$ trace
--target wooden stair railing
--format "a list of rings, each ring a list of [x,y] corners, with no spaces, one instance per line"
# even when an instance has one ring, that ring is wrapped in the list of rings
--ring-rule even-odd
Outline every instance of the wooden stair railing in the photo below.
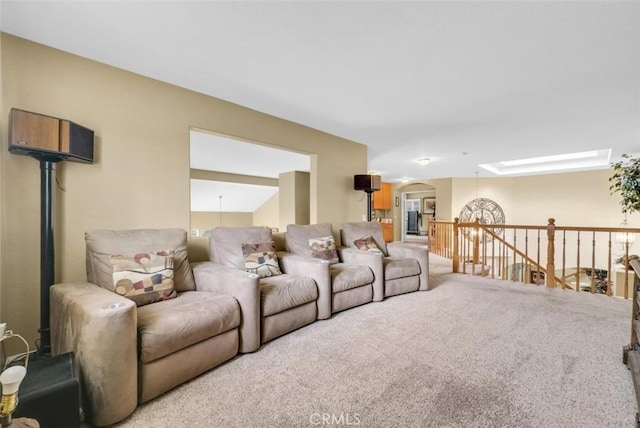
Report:
[[[638,330],[639,326],[640,310],[640,260],[633,260],[629,262],[633,270],[634,276],[633,299],[631,317],[631,337],[629,345],[623,347],[623,363],[630,369],[636,398],[637,409],[640,409],[640,347]],[[636,427],[640,426],[640,414],[636,412]]]
[[[537,271],[545,273],[545,283],[548,287],[548,280],[555,281],[555,283],[560,285],[564,289],[569,289],[573,290],[575,288],[567,283],[565,279],[557,276],[555,276],[555,270],[550,271],[546,268],[541,265],[526,254],[518,249],[501,237],[496,234],[489,229],[485,229],[485,233],[487,233],[495,240],[499,241],[514,253],[514,255],[520,256],[523,261],[524,262],[533,266],[536,267]],[[553,275],[549,275],[549,272],[553,272]]]
[[[630,298],[629,276],[630,266],[625,261],[629,260],[630,236],[637,235],[640,240],[640,228],[571,227],[557,226],[551,217],[546,225],[484,225],[477,220],[472,223],[462,223],[456,218],[453,222],[428,220],[429,251],[452,260],[452,271],[466,273],[469,267],[473,275],[480,268],[480,274],[495,277],[539,284],[543,274],[545,286],[612,295],[612,285],[617,287],[616,296]],[[622,257],[615,264],[618,284],[614,284],[612,275],[614,243],[621,252]],[[571,284],[570,279],[575,279],[575,285]]]

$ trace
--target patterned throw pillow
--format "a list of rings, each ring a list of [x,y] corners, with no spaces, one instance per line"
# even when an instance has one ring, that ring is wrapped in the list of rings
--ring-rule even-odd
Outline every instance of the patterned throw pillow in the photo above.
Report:
[[[311,250],[313,257],[325,260],[327,260],[332,264],[339,263],[339,259],[334,239],[332,236],[317,238],[309,238],[309,246]]]
[[[140,253],[133,255],[116,255],[110,256],[110,261],[113,268],[113,292],[133,300],[137,306],[141,306],[163,300],[168,300],[177,296],[174,285],[173,251],[162,251],[155,253]]]
[[[354,245],[360,250],[368,251],[379,254],[382,254],[382,252],[376,243],[372,236],[366,236],[368,237],[361,238],[354,241]]]
[[[257,274],[261,278],[273,276],[282,274],[279,265],[274,245],[273,241],[267,242],[242,244],[242,249],[243,253],[245,270],[248,272]]]

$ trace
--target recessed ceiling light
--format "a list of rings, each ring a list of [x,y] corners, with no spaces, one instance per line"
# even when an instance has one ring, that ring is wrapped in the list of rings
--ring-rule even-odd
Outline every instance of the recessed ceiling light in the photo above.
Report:
[[[417,162],[421,165],[423,166],[429,164],[430,162],[430,158],[426,157],[422,157],[418,159],[417,158]]]
[[[402,177],[401,180],[402,183],[406,183],[410,181],[410,178],[406,177]]]
[[[479,166],[497,175],[524,174],[531,174],[555,171],[565,171],[581,169],[592,169],[606,167],[610,164],[611,149],[602,149],[589,151],[562,154],[521,159],[505,161],[488,164],[480,164]]]

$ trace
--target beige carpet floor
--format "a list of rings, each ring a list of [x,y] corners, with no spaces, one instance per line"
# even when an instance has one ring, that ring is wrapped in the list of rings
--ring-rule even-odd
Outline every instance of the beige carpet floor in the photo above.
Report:
[[[304,427],[325,426],[416,427],[634,427],[636,404],[630,373],[621,361],[622,347],[629,343],[631,302],[613,298],[450,273],[449,261],[432,255],[430,278],[433,290],[398,296],[336,314],[330,320],[320,321],[263,345],[259,351],[240,356],[144,405],[117,427]]]

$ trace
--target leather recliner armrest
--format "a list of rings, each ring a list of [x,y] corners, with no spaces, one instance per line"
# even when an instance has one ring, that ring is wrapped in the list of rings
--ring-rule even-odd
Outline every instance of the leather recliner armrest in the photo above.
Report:
[[[332,290],[330,268],[329,261],[295,254],[288,252],[278,252],[277,254],[282,268],[285,273],[297,276],[310,277],[314,279],[318,287],[317,314],[317,319],[327,319],[331,317],[332,313]]]
[[[418,246],[399,242],[387,244],[387,249],[390,257],[409,258],[413,258],[417,260],[421,269],[419,290],[424,291],[429,289],[428,277],[429,267],[429,250],[424,246]]]
[[[50,289],[51,329],[52,353],[56,355],[68,352],[74,352],[83,382],[83,391],[88,400],[88,411],[93,425],[100,426],[110,425],[124,419],[134,411],[138,403],[137,318],[136,306],[133,301],[89,282],[55,284]]]
[[[349,247],[340,247],[338,251],[343,262],[348,264],[368,266],[372,271],[374,276],[373,291],[373,301],[382,301],[384,298],[384,277],[383,254],[369,251],[361,250]]]
[[[260,306],[260,288],[258,275],[235,268],[222,265],[212,262],[191,263],[196,285],[196,291],[200,291],[232,296],[238,301],[241,311],[240,336],[240,353],[247,353],[256,351],[260,346],[260,325],[261,321]]]

